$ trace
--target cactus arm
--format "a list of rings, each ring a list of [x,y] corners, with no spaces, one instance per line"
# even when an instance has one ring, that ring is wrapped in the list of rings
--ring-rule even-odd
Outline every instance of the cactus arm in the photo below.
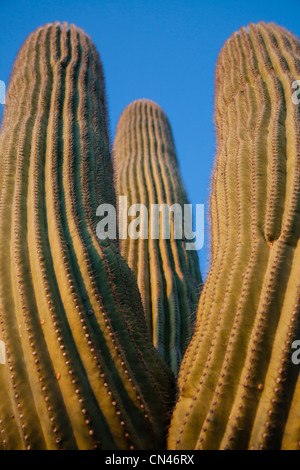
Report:
[[[118,189],[118,195],[126,195],[128,199],[128,207],[135,203],[140,203],[144,204],[148,207],[150,197],[157,202],[153,180],[147,176],[150,171],[149,162],[149,158],[144,158],[145,153],[148,157],[149,149],[149,140],[145,128],[141,124],[140,117],[144,111],[141,102],[139,105],[139,113],[137,113],[135,108],[131,106],[127,107],[128,121],[127,128],[123,128],[123,132],[117,133],[114,148],[115,165],[117,177],[116,180],[117,187],[122,178],[122,174],[126,175],[126,182],[123,181],[122,193]],[[164,297],[162,287],[164,281],[161,275],[160,264],[161,263],[157,241],[150,238],[149,240],[138,239],[134,244],[129,236],[121,247],[121,253],[127,259],[130,266],[135,273],[140,282],[139,286],[144,305],[149,333],[151,332],[155,339],[153,343],[157,346],[159,342],[160,351],[164,356],[165,346],[159,325],[163,324],[163,320],[165,313]],[[145,259],[149,267],[148,283],[143,287],[142,280],[139,274],[141,271],[140,264],[144,264]],[[132,175],[135,171],[136,167],[139,167],[136,176],[138,185],[132,185]],[[117,164],[118,161],[123,162],[127,165],[127,172],[123,171],[123,166]],[[134,251],[138,253],[140,262],[137,263],[133,255]],[[129,143],[124,147],[122,146],[125,139]],[[151,230],[151,220],[148,226],[149,234]],[[143,164],[148,166],[144,171]],[[126,118],[123,123],[126,127]],[[147,192],[144,188],[149,188]],[[151,257],[148,255],[151,251]]]
[[[281,126],[277,132],[275,125],[268,141],[272,149],[272,155],[279,160],[275,167],[279,177],[273,173],[272,180],[274,187],[270,187],[267,200],[272,200],[275,194],[277,200],[281,198],[285,203],[276,202],[277,210],[281,208],[282,215],[278,214],[276,223],[280,228],[280,232],[270,233],[270,226],[266,217],[265,232],[265,237],[272,247],[264,281],[266,286],[261,295],[260,316],[257,316],[255,338],[251,338],[249,350],[256,351],[257,343],[267,344],[270,351],[272,344],[272,338],[274,338],[273,354],[275,358],[269,353],[264,355],[264,361],[260,358],[256,368],[251,366],[253,377],[257,377],[259,383],[266,381],[256,415],[249,446],[259,448],[279,447],[290,399],[286,387],[279,391],[280,387],[273,382],[273,391],[270,390],[270,377],[267,371],[267,367],[276,364],[276,338],[284,336],[283,321],[290,323],[292,311],[297,312],[295,293],[295,286],[292,281],[293,277],[290,266],[295,255],[292,246],[297,242],[299,230],[299,223],[293,202],[297,204],[294,195],[298,193],[299,178],[297,166],[297,159],[294,153],[299,146],[293,137],[298,134],[296,108],[290,99],[291,76],[286,81],[284,70],[280,69],[269,40],[273,30],[271,25],[266,30],[263,24],[259,31],[265,47],[260,49],[266,54],[263,63],[268,65],[267,56],[272,60],[272,67],[267,67],[269,74],[273,76],[273,70],[280,79],[284,93],[284,107],[286,107],[286,150],[281,147],[282,135],[278,138],[278,132],[285,134]],[[282,375],[288,374],[292,390],[295,379],[290,366],[290,360],[286,359],[285,367],[281,368],[277,361],[277,370],[282,369]],[[286,184],[280,184],[281,171],[285,164],[287,154],[286,171]],[[239,423],[243,423],[243,416],[247,416],[247,405],[239,415]],[[284,357],[288,354],[288,348],[283,348],[281,343],[279,350]],[[279,94],[272,99],[272,103],[280,103],[281,98]],[[278,293],[275,287],[276,281],[282,286]],[[257,33],[252,29],[256,39],[256,44],[260,44]],[[270,205],[266,214],[273,216]],[[280,382],[282,380],[277,373],[275,379]],[[236,402],[234,410],[242,405]],[[294,287],[290,289],[289,279]],[[281,57],[280,62],[284,63],[285,59]],[[267,412],[272,416],[266,419]],[[291,307],[295,301],[295,308]],[[289,299],[286,305],[285,298]],[[280,361],[285,359],[281,356]],[[276,320],[278,323],[276,331]],[[251,355],[249,351],[249,356],[251,361]]]
[[[196,253],[191,252],[187,253],[183,241],[175,240],[172,232],[170,240],[164,240],[161,236],[159,240],[151,238],[152,229],[150,208],[151,204],[180,204],[182,208],[187,200],[179,173],[171,130],[166,117],[159,107],[149,100],[138,100],[127,107],[119,120],[114,147],[114,160],[116,171],[116,188],[119,196],[127,195],[129,206],[136,203],[144,204],[148,208],[149,216],[149,241],[141,238],[133,240],[129,237],[121,244],[121,251],[137,277],[146,314],[148,329],[152,334],[154,344],[176,373],[183,353],[191,335],[193,319],[193,311],[199,295],[197,288],[201,281]]]
[[[172,262],[169,267],[170,284],[174,294],[172,309],[170,309],[170,349],[174,351],[172,360],[174,368],[177,367],[176,360],[176,350],[185,351],[188,341],[186,338],[190,338],[192,333],[193,315],[193,304],[197,303],[198,295],[196,287],[193,292],[189,291],[188,281],[185,279],[193,278],[192,273],[194,273],[195,279],[199,280],[199,275],[197,257],[193,251],[188,256],[182,241],[175,239],[174,230],[174,226],[171,225],[170,253],[169,257]],[[152,117],[156,135],[158,135],[157,144],[158,150],[157,154],[158,158],[157,175],[161,175],[162,179],[162,187],[159,187],[159,183],[158,178],[156,185],[159,190],[159,200],[165,198],[168,205],[172,206],[173,201],[180,201],[183,205],[186,201],[186,197],[182,186],[177,183],[181,179],[178,169],[176,154],[172,147],[173,142],[170,128],[168,125],[164,133],[165,124],[162,113],[157,110],[152,110]],[[180,334],[176,329],[172,329],[172,325],[176,323],[180,311]],[[168,148],[170,153],[170,158],[168,161],[167,154]],[[165,273],[168,268],[164,268]],[[175,276],[172,275],[174,270]],[[166,161],[166,165],[162,164]]]
[[[212,266],[199,305],[196,331],[182,364],[183,371],[179,376],[180,393],[169,431],[169,449],[213,449],[280,448],[284,438],[295,449],[297,432],[292,437],[289,433],[297,427],[291,422],[290,403],[297,403],[295,388],[298,374],[291,362],[291,343],[299,333],[298,245],[300,226],[298,207],[299,201],[299,126],[298,107],[292,103],[291,92],[297,61],[287,44],[288,34],[281,28],[261,23],[233,35],[221,51],[216,74],[216,115],[218,143],[218,156],[213,179],[211,213],[213,227]],[[223,214],[230,223],[222,227]],[[222,276],[218,276],[219,266],[222,266]],[[214,240],[218,240],[219,247],[214,247]]]
[[[97,202],[114,203],[114,195],[102,70],[98,55],[89,38],[79,29],[56,23],[40,29],[29,38],[17,59],[9,91],[10,97],[16,83],[22,83],[18,98],[8,102],[1,138],[10,144],[9,151],[2,153],[3,183],[0,208],[1,214],[0,300],[1,336],[7,347],[8,365],[1,365],[0,444],[1,448],[80,449],[142,449],[163,447],[173,392],[173,378],[171,372],[152,345],[148,336],[140,297],[134,276],[116,249],[117,242],[99,241],[95,235]],[[16,99],[21,104],[18,121],[8,122],[16,114],[10,110]]]
[[[32,268],[36,291],[42,293],[37,298],[39,302],[40,321],[43,325],[44,333],[53,364],[68,408],[76,438],[79,447],[93,446],[93,435],[99,433],[89,415],[101,414],[95,399],[88,388],[82,386],[86,378],[86,374],[82,366],[77,367],[80,362],[76,354],[72,353],[72,337],[66,326],[66,319],[61,318],[61,312],[63,308],[61,297],[59,293],[53,264],[49,255],[50,245],[42,234],[47,233],[47,227],[56,230],[45,218],[48,209],[52,221],[53,213],[58,215],[57,204],[53,211],[44,193],[43,185],[46,174],[55,174],[55,158],[51,169],[47,167],[47,149],[45,163],[43,152],[35,166],[35,171],[32,175],[31,185],[32,191],[33,218],[30,217],[31,227],[30,235],[34,241],[31,252],[33,269]],[[53,100],[50,106],[49,129],[53,129],[53,140],[50,131],[47,139],[51,152],[51,156],[58,154],[60,131],[55,109],[59,107],[61,97],[62,69],[58,63],[54,66],[52,94]],[[61,39],[63,55],[64,51],[63,45],[66,41],[67,29],[65,25],[60,33],[60,26],[53,28],[52,41],[52,64],[59,60],[56,48]],[[84,402],[83,395],[89,399],[90,408]],[[41,171],[46,163],[42,183],[41,182]],[[68,432],[63,423],[64,439]],[[45,136],[41,135],[41,147],[45,141]],[[78,316],[75,308],[73,314]],[[110,438],[110,446],[114,440]],[[34,159],[35,152],[30,157]],[[70,279],[66,279],[67,286]],[[104,419],[101,426],[105,426]],[[109,437],[109,431],[107,427],[107,434]],[[40,184],[39,190],[35,189]],[[64,442],[64,448],[68,445]],[[74,443],[70,445],[74,448]]]
[[[160,344],[164,343],[164,356],[171,367],[173,371],[177,369],[179,361],[178,355],[179,351],[179,346],[178,341],[174,340],[174,336],[178,337],[180,325],[178,306],[175,281],[171,265],[170,248],[165,240],[160,236],[158,244],[161,262],[161,267],[163,274],[165,285],[165,291],[168,302],[168,308],[164,307],[164,315],[161,319],[158,315],[155,322],[157,326],[156,331],[157,336],[155,343],[160,349]],[[158,161],[161,157],[161,145],[158,141],[160,137],[155,126],[153,116],[148,111],[146,107],[143,107],[144,116],[143,117],[144,123],[149,119],[151,123],[145,130],[145,139],[149,146],[148,155],[152,155],[152,159],[148,158],[147,162],[146,171],[147,177],[152,179],[157,201],[165,201],[164,183]]]

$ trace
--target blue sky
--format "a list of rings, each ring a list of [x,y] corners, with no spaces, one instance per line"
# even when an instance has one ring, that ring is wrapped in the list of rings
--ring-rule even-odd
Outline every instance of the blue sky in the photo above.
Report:
[[[205,203],[208,217],[209,186],[213,162],[215,155],[215,142],[213,112],[214,88],[214,70],[218,54],[225,40],[240,27],[257,21],[273,21],[289,29],[300,37],[300,1],[264,0],[240,1],[160,0],[49,0],[40,1],[32,0],[0,0],[0,79],[7,83],[15,57],[24,40],[37,27],[51,21],[66,21],[82,28],[91,36],[100,54],[104,68],[109,109],[111,133],[113,139],[118,119],[123,109],[132,101],[139,98],[148,98],[157,102],[164,110],[170,119],[183,178],[191,203],[196,204]],[[205,277],[208,267],[209,238],[206,232],[204,248],[199,252],[201,270]],[[0,104],[0,114],[4,109]]]

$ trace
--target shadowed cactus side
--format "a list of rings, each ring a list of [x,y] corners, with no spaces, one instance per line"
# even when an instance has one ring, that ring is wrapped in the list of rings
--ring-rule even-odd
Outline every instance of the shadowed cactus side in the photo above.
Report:
[[[299,366],[292,364],[292,342],[300,337],[300,107],[292,102],[293,82],[300,78],[300,41],[287,31],[273,24],[259,23],[240,30],[227,41],[219,56],[216,74],[216,96],[215,105],[218,153],[213,179],[211,200],[212,264],[199,304],[196,331],[184,357],[179,376],[179,398],[170,426],[168,448],[174,449],[299,449],[300,441],[300,385]]]
[[[188,204],[186,193],[181,179],[171,130],[167,117],[159,106],[150,100],[137,100],[129,105],[122,113],[118,125],[114,145],[114,159],[116,192],[118,196],[126,196],[128,207],[137,204],[143,204],[147,209],[147,213],[139,212],[139,239],[124,233],[124,239],[120,236],[120,251],[136,275],[141,294],[149,330],[155,346],[176,375],[184,352],[190,340],[201,287],[201,278],[196,251],[186,249],[183,226],[184,204]],[[154,223],[152,217],[155,209],[151,210],[154,205],[167,205],[178,210],[179,220],[174,212],[173,219],[160,214],[160,232],[155,240],[152,234]],[[163,239],[162,217],[165,221],[170,220],[170,238]],[[179,229],[182,233],[181,238],[174,238],[178,236],[174,231]],[[119,215],[119,219],[127,215],[124,210]]]
[[[98,55],[88,36],[76,27],[56,24],[37,29],[25,42],[16,61],[10,83],[0,141],[0,174],[1,186],[0,219],[0,338],[6,344],[7,364],[0,366],[0,449],[7,449],[159,449],[165,447],[165,432],[168,421],[173,391],[173,376],[148,338],[140,295],[133,275],[113,243],[106,241],[99,242],[95,234],[97,205],[101,203],[115,203],[109,145],[103,75]]]

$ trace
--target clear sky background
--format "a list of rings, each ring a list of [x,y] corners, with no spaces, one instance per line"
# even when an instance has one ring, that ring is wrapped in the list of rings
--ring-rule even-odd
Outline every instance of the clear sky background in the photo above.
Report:
[[[0,0],[0,80],[8,82],[14,60],[25,38],[38,26],[55,21],[66,21],[82,28],[91,36],[100,54],[104,68],[109,109],[111,135],[113,139],[118,119],[123,109],[132,101],[139,98],[148,98],[157,102],[164,110],[169,118],[173,131],[182,175],[191,204],[205,204],[207,217],[212,166],[215,155],[215,142],[213,112],[214,92],[214,71],[218,54],[226,39],[235,31],[251,22],[272,21],[289,29],[300,37],[300,0],[273,0],[231,1],[221,0],[97,0]],[[202,272],[205,278],[209,265],[209,233],[205,232],[205,247],[199,253]],[[0,104],[0,117],[4,106]]]

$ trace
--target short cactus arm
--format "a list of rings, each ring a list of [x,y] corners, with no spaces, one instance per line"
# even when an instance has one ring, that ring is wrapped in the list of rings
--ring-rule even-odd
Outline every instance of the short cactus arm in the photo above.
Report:
[[[105,97],[102,70],[98,55],[88,36],[74,26],[52,24],[39,29],[28,38],[17,59],[10,84],[0,144],[1,152],[2,186],[0,206],[0,307],[1,339],[6,343],[7,365],[1,365],[0,444],[1,448],[64,449],[99,449],[163,448],[173,391],[173,379],[171,373],[151,343],[148,337],[140,295],[133,274],[117,251],[115,242],[99,241],[95,234],[97,205],[102,202],[115,204],[111,161],[109,151]],[[17,101],[19,114],[14,108]]]
[[[176,240],[172,224],[170,239],[163,239],[161,232],[159,240],[152,237],[152,204],[167,204],[169,208],[174,204],[179,205],[183,215],[184,204],[189,204],[180,175],[170,125],[165,115],[158,105],[148,100],[138,100],[129,105],[124,111],[119,121],[114,146],[114,160],[116,171],[116,188],[119,196],[127,196],[128,207],[134,204],[144,204],[147,209],[146,219],[142,221],[143,228],[148,228],[148,235],[146,239],[141,238],[135,239],[129,236],[120,242],[121,252],[135,273],[137,278],[142,297],[149,330],[153,337],[153,342],[176,374],[183,354],[191,336],[193,325],[193,316],[198,302],[201,280],[196,252],[186,250],[184,237]],[[180,223],[183,231],[182,219]]]
[[[182,364],[179,379],[180,392],[169,433],[169,449],[248,449],[276,449],[282,446],[296,448],[299,436],[289,410],[297,404],[297,369],[291,360],[291,344],[299,335],[299,239],[300,229],[299,206],[300,181],[299,150],[299,107],[292,102],[292,84],[299,72],[299,41],[277,25],[260,23],[241,30],[227,41],[219,57],[216,76],[216,118],[218,145],[218,155],[214,174],[211,200],[212,236],[212,265],[199,305],[196,331]]]

